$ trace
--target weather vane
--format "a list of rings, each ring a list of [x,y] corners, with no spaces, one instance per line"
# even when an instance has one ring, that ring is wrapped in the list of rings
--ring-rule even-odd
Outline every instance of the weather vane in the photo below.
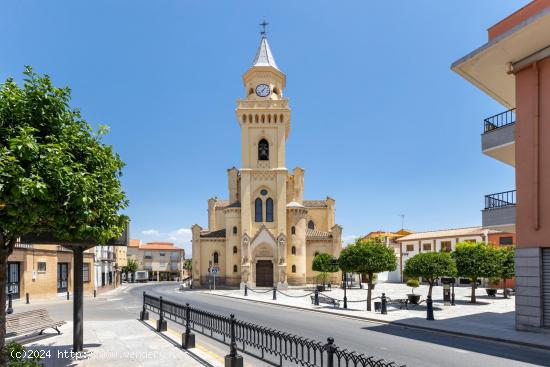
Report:
[[[264,19],[262,23],[260,23],[261,28],[262,26],[262,31],[259,33],[263,36],[261,37],[265,37],[267,34],[266,27],[270,24]]]

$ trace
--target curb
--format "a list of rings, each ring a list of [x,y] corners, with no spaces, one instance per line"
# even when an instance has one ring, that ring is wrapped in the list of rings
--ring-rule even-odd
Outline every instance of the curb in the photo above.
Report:
[[[321,313],[346,318],[383,324],[399,326],[407,328],[416,329],[453,335],[497,342],[522,346],[546,350],[550,350],[550,346],[502,338],[473,334],[430,327],[417,325],[412,325],[398,321],[388,321],[360,316],[348,315],[339,314],[319,309],[312,309],[299,306],[295,306],[273,303],[260,300],[245,299],[228,295],[216,294],[200,292],[202,294],[252,302],[279,307],[289,308],[291,309]]]

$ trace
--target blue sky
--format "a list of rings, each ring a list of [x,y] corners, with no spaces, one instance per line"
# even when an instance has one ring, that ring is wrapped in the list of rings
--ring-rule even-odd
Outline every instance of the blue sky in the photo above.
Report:
[[[174,241],[188,250],[191,224],[207,225],[207,199],[212,196],[227,197],[226,168],[240,165],[240,133],[234,113],[235,100],[244,94],[241,76],[250,65],[259,42],[259,25],[264,16],[269,23],[269,41],[278,65],[287,74],[286,94],[293,110],[292,129],[287,146],[287,168],[305,168],[305,198],[336,198],[336,221],[343,226],[346,239],[378,229],[395,230],[401,227],[401,213],[405,214],[405,227],[417,231],[480,224],[483,195],[514,188],[514,169],[480,154],[482,119],[505,109],[450,70],[450,63],[486,42],[486,29],[528,2],[495,0],[441,1],[183,1],[19,1],[0,3],[0,80],[14,75],[19,80],[24,65],[31,64],[37,72],[50,74],[57,86],[69,85],[73,91],[73,103],[94,126],[102,122],[112,128],[107,140],[127,163],[122,181],[130,201],[128,212],[132,219],[132,238]]]

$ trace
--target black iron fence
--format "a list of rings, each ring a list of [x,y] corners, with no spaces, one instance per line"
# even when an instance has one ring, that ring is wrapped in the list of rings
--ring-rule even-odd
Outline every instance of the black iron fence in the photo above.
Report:
[[[185,327],[185,331],[182,337],[182,345],[186,344],[186,340],[194,339],[191,334],[191,329],[195,331],[230,346],[230,352],[226,358],[239,358],[237,350],[276,366],[337,367],[397,367],[396,363],[383,360],[337,347],[334,343],[334,339],[329,337],[326,343],[321,342],[240,320],[235,319],[234,314],[227,317],[192,307],[188,303],[184,305],[143,293],[143,309],[141,315],[142,320],[147,319],[149,311],[159,315],[157,326],[158,331],[167,330],[161,326],[166,319],[170,320]]]
[[[484,133],[512,124],[516,122],[516,113],[515,108],[492,116],[484,119]]]
[[[509,191],[498,193],[487,195],[485,197],[485,209],[493,209],[507,207],[516,205],[516,190]]]

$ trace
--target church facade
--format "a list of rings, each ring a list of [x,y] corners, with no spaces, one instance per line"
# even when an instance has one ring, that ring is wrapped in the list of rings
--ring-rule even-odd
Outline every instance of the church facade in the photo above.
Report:
[[[314,256],[318,253],[327,252],[336,257],[340,254],[342,227],[335,223],[335,200],[329,197],[322,200],[304,200],[304,169],[297,167],[291,172],[285,167],[286,143],[291,127],[291,110],[287,99],[282,97],[287,78],[276,65],[266,37],[263,33],[252,67],[243,76],[246,98],[237,100],[236,116],[241,128],[242,168],[228,168],[228,200],[214,198],[208,199],[208,227],[204,229],[196,224],[192,226],[192,265],[193,283],[195,287],[207,286],[212,272],[216,272],[216,283],[234,286],[247,284],[251,287],[301,285],[313,282],[317,273],[311,270]]]

